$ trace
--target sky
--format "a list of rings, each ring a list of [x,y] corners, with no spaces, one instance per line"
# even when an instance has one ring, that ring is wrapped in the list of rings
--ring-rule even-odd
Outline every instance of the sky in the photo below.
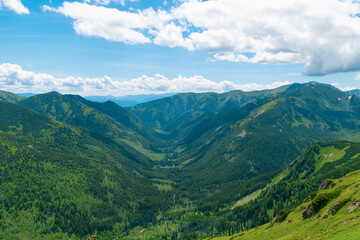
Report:
[[[117,96],[143,94],[158,94],[172,92],[223,92],[237,89],[247,91],[273,88],[296,82],[301,83],[315,81],[331,84],[343,90],[360,89],[360,1],[342,0],[206,0],[84,0],[70,1],[54,0],[0,0],[0,89],[17,93],[40,93],[52,91],[84,95],[110,95]]]

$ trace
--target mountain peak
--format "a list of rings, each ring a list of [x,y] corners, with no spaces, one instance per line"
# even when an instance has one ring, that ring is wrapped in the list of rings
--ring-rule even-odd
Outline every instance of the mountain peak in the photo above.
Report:
[[[49,95],[62,96],[62,94],[56,91],[51,91],[51,92],[43,94],[41,95]]]
[[[318,81],[310,81],[312,82],[302,83],[295,83],[291,85],[288,89],[301,88],[305,88],[314,87],[319,88],[317,87],[324,88],[330,88],[338,91],[342,91],[337,88],[329,84],[317,82]]]

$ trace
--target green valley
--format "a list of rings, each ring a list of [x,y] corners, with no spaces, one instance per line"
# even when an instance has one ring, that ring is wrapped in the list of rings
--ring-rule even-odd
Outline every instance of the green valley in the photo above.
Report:
[[[0,240],[256,240],[360,240],[360,0],[276,0],[40,0],[0,0]]]
[[[53,92],[23,98],[11,93],[1,92],[0,109],[0,239],[84,239],[96,235],[96,239],[192,239],[221,236],[235,239],[269,232],[269,239],[273,239],[277,231],[283,232],[284,239],[288,236],[306,238],[297,231],[304,231],[309,225],[317,235],[320,230],[314,222],[322,222],[336,225],[351,220],[349,216],[357,216],[357,210],[348,216],[345,210],[356,200],[357,189],[350,193],[349,176],[355,176],[360,165],[360,98],[351,92],[343,92],[329,85],[313,82],[304,84],[291,84],[276,89],[250,92],[234,91],[220,94],[214,93],[184,93],[126,108],[109,101],[103,103],[93,102],[76,95],[65,95]],[[313,220],[317,213],[321,219],[329,209],[346,198],[347,199],[337,213],[320,220]],[[298,206],[309,209],[308,203],[315,207],[311,216],[302,221]],[[334,181],[334,188],[317,191],[319,185],[327,179],[339,179]],[[359,222],[355,220],[343,226],[355,229]],[[313,203],[331,195],[329,199],[317,206]],[[324,232],[325,236],[336,234]]]

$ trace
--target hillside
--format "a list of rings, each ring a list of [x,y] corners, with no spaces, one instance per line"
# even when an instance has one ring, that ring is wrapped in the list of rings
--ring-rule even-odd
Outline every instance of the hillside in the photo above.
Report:
[[[156,139],[155,133],[148,127],[142,123],[139,119],[123,108],[113,102],[97,103],[89,101],[77,95],[62,95],[56,92],[41,94],[27,98],[19,103],[49,117],[55,120],[69,124],[74,126],[86,128],[98,134],[103,135],[123,145],[129,146],[146,155],[151,156],[152,150],[155,147]]]
[[[355,96],[351,97],[345,93],[328,85],[310,83],[306,84],[293,85],[284,91],[277,94],[253,100],[239,107],[219,113],[209,113],[200,121],[183,130],[181,137],[177,141],[173,149],[177,157],[175,161],[181,169],[180,177],[184,180],[184,185],[188,186],[198,193],[219,190],[228,183],[237,180],[248,179],[275,171],[285,167],[303,151],[315,141],[329,141],[339,139],[359,140],[360,126],[360,100]]]
[[[318,189],[319,185],[326,179],[342,177],[348,173],[360,169],[360,144],[344,141],[336,141],[334,142],[318,142],[309,148],[291,164],[289,168],[275,175],[272,180],[268,181],[263,177],[252,178],[243,183],[240,188],[236,188],[234,183],[229,183],[227,190],[214,193],[202,200],[194,201],[185,201],[177,200],[177,203],[165,212],[161,220],[155,225],[149,227],[142,233],[138,227],[127,239],[160,239],[164,237],[175,239],[195,239],[204,236],[229,235],[269,222],[274,217],[287,208],[292,209],[302,203],[303,199]],[[181,192],[174,190],[177,196]],[[123,239],[114,237],[105,239]],[[229,198],[233,199],[230,203]]]
[[[352,171],[360,169],[360,144],[344,141],[337,141],[333,142],[316,142],[297,158],[293,161],[289,167],[280,173],[265,187],[254,192],[245,197],[241,198],[231,206],[231,213],[228,219],[239,219],[240,223],[245,229],[265,223],[278,214],[281,209],[288,208],[292,208],[300,204],[311,192],[315,191],[324,179],[341,177]]]
[[[1,100],[14,103],[20,102],[21,100],[25,99],[25,98],[15,94],[9,92],[3,91],[0,90],[0,100]]]
[[[360,98],[341,91],[329,85],[312,82],[305,84],[294,84],[271,90],[248,92],[234,91],[222,94],[208,93],[190,93],[177,95],[125,109],[110,101],[103,103],[92,102],[76,95],[64,95],[54,92],[29,97],[16,104],[0,101],[0,134],[1,140],[0,191],[0,230],[0,238],[10,236],[21,239],[27,234],[33,239],[73,238],[79,240],[96,233],[98,239],[191,239],[208,236],[233,234],[268,222],[283,209],[296,207],[327,178],[337,178],[360,168],[359,161],[360,143],[333,140],[343,140],[360,141]]]
[[[104,138],[95,138],[85,131],[50,119],[20,105],[0,101],[0,160],[0,239],[70,239],[84,239],[89,233],[115,230],[125,235],[128,228],[156,221],[157,213],[170,196],[166,197],[165,192],[158,191],[141,173],[145,173],[150,168],[144,157],[138,156],[136,152],[126,151],[116,143]]]
[[[333,180],[326,180],[319,186],[319,190],[310,194],[308,198],[304,199],[305,202],[293,209],[283,209],[280,214],[269,223],[242,233],[234,235],[230,237],[219,237],[203,238],[206,239],[232,240],[239,239],[245,240],[258,239],[323,239],[358,239],[360,235],[360,171],[354,171],[341,178]]]
[[[249,92],[237,91],[233,91],[220,94],[214,93],[184,93],[141,104],[128,108],[132,112],[136,115],[151,127],[163,134],[166,139],[176,137],[182,129],[193,122],[198,122],[202,115],[211,112],[221,112],[240,106],[253,99],[262,97],[280,92],[286,89],[289,86],[285,86],[274,90],[269,90]]]
[[[360,97],[360,90],[359,89],[356,89],[352,90],[346,92],[350,95],[355,95]]]

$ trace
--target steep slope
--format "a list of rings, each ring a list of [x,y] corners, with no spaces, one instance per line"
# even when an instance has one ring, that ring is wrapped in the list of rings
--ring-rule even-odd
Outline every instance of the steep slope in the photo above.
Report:
[[[25,98],[9,92],[3,91],[0,90],[0,100],[6,101],[8,102],[15,103],[19,102],[24,99],[25,99]]]
[[[119,143],[128,145],[145,154],[150,153],[152,148],[156,142],[156,138],[152,130],[145,125],[136,117],[123,108],[112,102],[96,103],[89,101],[79,96],[73,95],[62,95],[56,92],[52,92],[50,93],[37,95],[26,99],[19,104],[21,104],[30,108],[53,119],[75,126],[86,128],[97,133],[105,136]]]
[[[360,171],[355,171],[339,179],[325,181],[319,186],[319,190],[312,193],[309,197],[305,199],[303,204],[291,210],[288,209],[281,211],[279,215],[269,223],[251,230],[229,237],[209,238],[204,239],[219,239],[223,240],[230,239],[248,240],[255,239],[311,239],[345,239],[354,240],[359,238],[360,234]]]
[[[350,95],[355,95],[360,97],[360,90],[359,89],[356,89],[352,90],[346,92]]]
[[[332,184],[325,179],[342,177],[348,173],[360,169],[360,143],[356,143],[344,141],[336,141],[334,142],[318,142],[313,144],[286,169],[273,176],[273,180],[267,181],[270,176],[259,176],[239,183],[235,181],[225,185],[227,190],[208,192],[207,198],[188,201],[176,205],[164,213],[164,218],[156,225],[148,228],[145,232],[132,235],[129,239],[153,239],[169,238],[178,239],[196,239],[200,237],[226,235],[233,234],[268,222],[277,215],[290,212],[284,208],[292,209],[301,204],[304,198],[311,196],[312,192],[317,190],[320,184],[322,188]],[[175,191],[177,203],[182,192],[187,190],[182,188],[179,192]],[[279,239],[275,237],[271,239]]]
[[[289,163],[313,142],[318,140],[327,141],[338,139],[344,139],[359,140],[360,126],[360,100],[355,96],[350,96],[330,86],[313,83],[299,85],[293,85],[283,92],[275,95],[253,100],[237,108],[216,114],[199,123],[182,139],[177,141],[181,144],[176,148],[179,164],[182,170],[181,176],[187,185],[197,188],[201,185],[207,191],[220,188],[218,184],[241,179],[247,179],[285,167]]]
[[[277,92],[283,91],[289,86],[285,86],[274,90],[269,90],[249,92],[235,91],[220,94],[214,93],[184,93],[154,101],[137,105],[128,109],[142,119],[146,123],[153,128],[166,135],[171,135],[167,138],[174,138],[183,128],[202,117],[202,115],[211,112],[219,112],[231,109],[241,105],[253,99],[273,94]]]
[[[0,239],[70,239],[82,239],[95,232],[101,232],[115,229],[120,234],[126,234],[127,229],[140,225],[156,221],[156,215],[162,205],[166,200],[166,194],[159,191],[150,184],[147,178],[141,176],[143,169],[150,168],[146,163],[146,159],[138,155],[131,155],[131,151],[126,152],[119,144],[104,138],[95,138],[87,132],[50,119],[23,106],[0,101],[0,179]]]
[[[244,197],[232,206],[231,213],[232,219],[238,219],[244,228],[253,227],[267,222],[267,220],[278,214],[281,209],[294,207],[300,204],[311,192],[315,191],[323,180],[329,178],[338,178],[343,176],[352,171],[360,169],[360,143],[356,143],[344,141],[336,141],[334,142],[316,142],[294,161],[291,164],[287,169],[282,172],[266,187],[248,195],[250,197]],[[245,216],[253,216],[249,217],[245,220]]]

